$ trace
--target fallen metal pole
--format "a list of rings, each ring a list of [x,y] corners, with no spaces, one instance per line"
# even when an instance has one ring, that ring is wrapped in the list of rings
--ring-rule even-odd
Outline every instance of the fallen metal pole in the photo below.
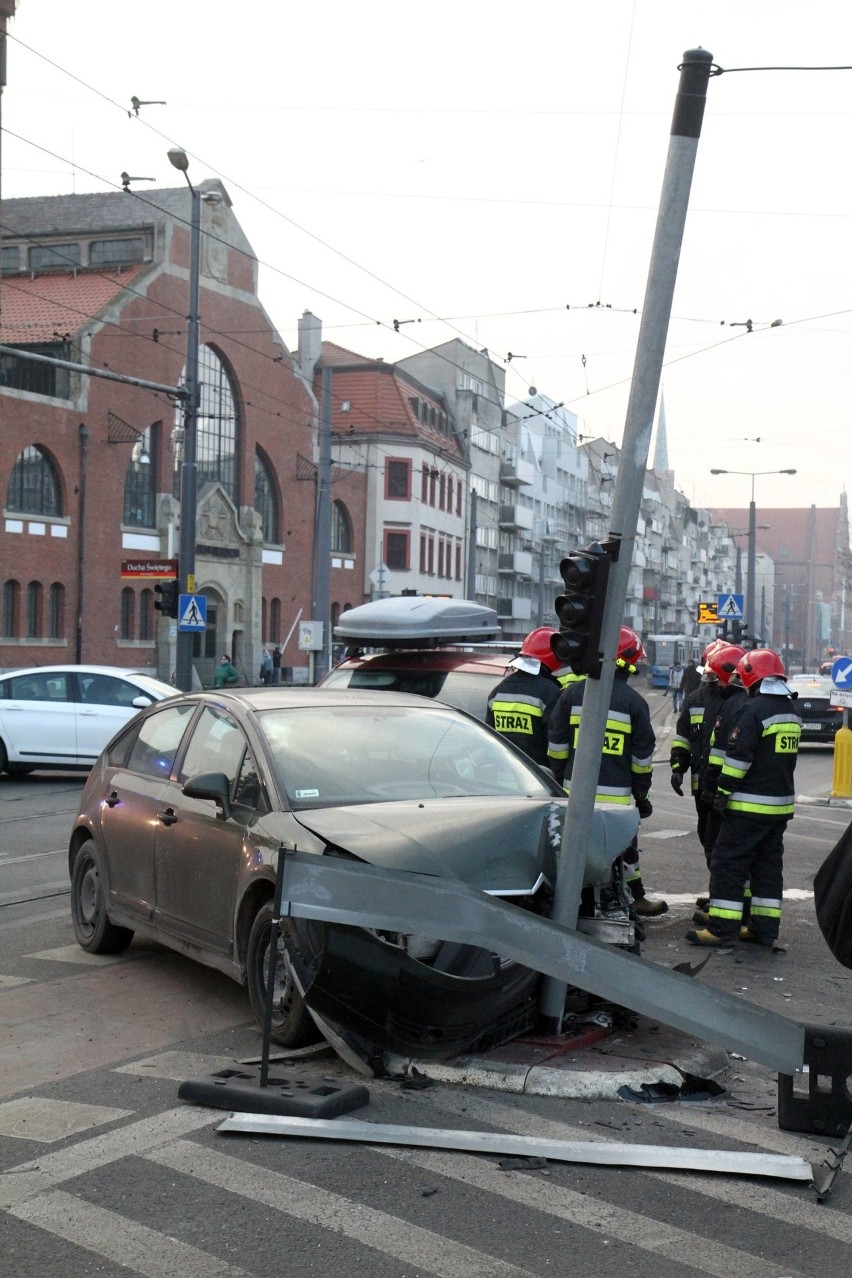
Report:
[[[812,1164],[799,1156],[614,1142],[610,1141],[591,1142],[543,1138],[510,1134],[384,1124],[342,1119],[306,1119],[282,1115],[234,1112],[215,1129],[226,1134],[235,1132],[444,1149],[490,1154],[545,1158],[554,1161],[590,1164],[741,1174],[811,1182],[813,1178]]]
[[[459,881],[375,867],[359,862],[292,851],[279,854],[286,857],[279,906],[281,916],[314,919],[357,927],[420,934],[479,947],[660,1021],[704,1041],[715,1042],[789,1075],[803,1066],[805,1027],[721,990],[586,937],[571,928],[485,894]],[[310,1007],[310,987],[305,998]]]
[[[594,805],[615,668],[614,663],[624,612],[654,416],[691,185],[713,56],[702,48],[685,52],[671,128],[671,137],[646,288],[608,534],[621,542],[619,555],[610,572],[601,633],[601,649],[606,658],[600,679],[588,678],[583,696],[582,721],[571,777],[571,793],[555,887],[552,918],[573,926],[578,913],[591,815]],[[565,986],[548,978],[542,984],[540,1011],[552,1030],[561,1020],[566,994]]]

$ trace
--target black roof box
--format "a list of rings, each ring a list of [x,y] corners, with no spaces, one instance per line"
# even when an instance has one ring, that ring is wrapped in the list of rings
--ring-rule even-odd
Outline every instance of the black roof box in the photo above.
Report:
[[[354,608],[342,613],[334,630],[335,639],[364,646],[387,647],[433,647],[442,644],[481,642],[499,636],[500,628],[496,611],[473,601],[433,597],[403,596],[377,600]]]

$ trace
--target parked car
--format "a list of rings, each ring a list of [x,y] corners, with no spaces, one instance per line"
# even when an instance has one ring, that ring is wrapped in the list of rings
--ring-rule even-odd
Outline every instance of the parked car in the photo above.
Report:
[[[404,596],[374,601],[343,613],[334,636],[349,645],[350,654],[321,681],[320,687],[364,689],[411,693],[432,698],[461,709],[485,721],[489,693],[505,675],[510,658],[516,654],[518,645],[498,643],[499,622],[495,611],[471,601],[414,596]],[[363,653],[364,647],[382,647],[383,652]]]
[[[21,775],[40,769],[88,770],[117,730],[141,709],[176,694],[175,688],[153,677],[119,667],[88,665],[56,665],[15,670],[0,674],[0,772]]]
[[[843,724],[843,708],[830,706],[829,702],[835,688],[831,678],[822,675],[802,674],[791,676],[786,681],[793,692],[798,693],[795,708],[802,717],[802,743],[809,741],[824,741],[833,742],[836,731]]]
[[[88,777],[71,834],[68,859],[73,926],[78,943],[90,953],[119,952],[138,932],[245,983],[257,1023],[263,1024],[277,857],[281,847],[460,880],[532,911],[548,914],[567,798],[551,776],[469,715],[432,700],[390,692],[265,688],[189,694],[149,708],[111,742]],[[367,1056],[375,1048],[439,1055],[505,1041],[534,1023],[538,974],[472,946],[447,945],[436,939],[289,919],[277,961],[271,1036],[289,1047],[318,1037],[317,1024]],[[619,841],[601,839],[606,876]]]

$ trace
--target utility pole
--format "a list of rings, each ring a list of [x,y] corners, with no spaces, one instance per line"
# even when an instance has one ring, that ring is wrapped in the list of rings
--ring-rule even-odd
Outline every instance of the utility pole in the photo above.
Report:
[[[467,591],[467,598],[476,601],[476,546],[477,524],[477,503],[478,499],[476,490],[472,487],[469,491],[469,506],[470,516],[468,540]]]
[[[333,369],[329,366],[321,366],[321,409],[318,458],[313,586],[313,617],[322,623],[322,648],[317,652],[314,664],[314,682],[318,683],[330,669],[330,566],[331,544],[331,438]]]
[[[552,911],[553,919],[574,928],[576,924],[613,680],[619,633],[622,624],[642,493],[693,172],[713,58],[705,49],[693,49],[684,54],[671,129],[671,135],[641,321],[612,510],[610,538],[620,541],[620,554],[610,570],[600,643],[605,657],[600,679],[588,678],[583,698],[583,721],[572,771],[571,792],[562,840]],[[549,977],[543,982],[540,1009],[544,1022],[553,1033],[561,1029],[566,990],[565,984]]]

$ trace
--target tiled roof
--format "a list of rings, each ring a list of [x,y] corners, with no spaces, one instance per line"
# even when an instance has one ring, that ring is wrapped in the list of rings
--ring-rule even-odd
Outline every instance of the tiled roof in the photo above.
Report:
[[[321,358],[323,365],[335,368],[350,366],[367,366],[384,363],[383,361],[359,354],[331,342],[322,341]]]
[[[0,280],[0,339],[5,343],[18,345],[51,342],[66,334],[74,334],[100,315],[147,267],[139,264],[120,271],[53,272],[35,277],[17,276]]]
[[[115,192],[3,199],[3,238],[33,235],[73,235],[149,227],[163,220],[164,215],[188,219],[190,206],[190,195],[187,186],[146,191],[142,186],[137,192]],[[222,194],[229,206],[231,202],[223,185],[217,179],[208,179],[197,184],[200,191],[215,190]]]

